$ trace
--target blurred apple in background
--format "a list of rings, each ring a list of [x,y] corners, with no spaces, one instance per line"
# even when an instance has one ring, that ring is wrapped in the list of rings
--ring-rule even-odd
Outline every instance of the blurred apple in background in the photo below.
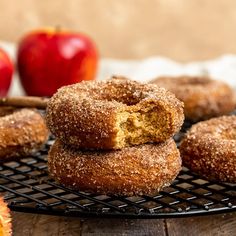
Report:
[[[9,90],[11,84],[14,67],[13,64],[10,59],[6,52],[2,49],[0,47],[0,97],[5,97],[7,94]]]
[[[67,85],[79,82],[83,80],[91,80],[95,79],[98,59],[98,55],[96,47],[92,40],[83,34],[58,30],[60,29],[44,29],[31,32],[22,39],[19,44],[17,56],[17,63],[20,80],[27,95],[36,96],[50,96],[57,91],[57,89],[64,85]]]

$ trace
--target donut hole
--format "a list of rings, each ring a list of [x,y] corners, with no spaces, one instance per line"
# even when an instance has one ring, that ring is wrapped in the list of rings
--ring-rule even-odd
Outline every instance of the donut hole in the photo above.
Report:
[[[144,84],[139,84],[135,82],[131,83],[130,82],[130,81],[121,77],[117,78],[113,77],[113,79],[99,87],[93,88],[91,92],[86,91],[87,95],[90,97],[92,96],[94,100],[106,101],[113,102],[118,102],[124,104],[128,106],[132,106],[137,104],[142,100],[149,96],[149,95],[152,91],[153,93],[152,88],[146,88]]]
[[[117,116],[117,121],[116,123],[118,131],[116,139],[116,144],[117,148],[121,148],[130,145],[138,145],[142,143],[155,142],[159,142],[168,136],[169,131],[167,127],[170,127],[170,122],[171,124],[170,117],[166,113],[162,107],[154,106],[147,109],[141,109],[135,112],[131,112],[127,111],[119,113]]]
[[[124,104],[128,106],[132,106],[138,104],[141,100],[145,98],[145,95],[142,93],[138,91],[134,91],[130,90],[132,91],[125,91],[122,93],[115,91],[111,94],[110,95],[111,91],[104,91],[101,97],[101,94],[97,99],[97,100],[113,102],[118,102]]]
[[[205,77],[180,77],[180,79],[178,79],[181,85],[204,85],[208,84],[211,80],[209,78]]]
[[[114,99],[109,98],[105,100],[107,101],[114,102],[118,102],[128,106],[133,106],[138,104],[142,98],[138,98],[134,96],[127,97],[123,96],[124,97],[112,98]]]

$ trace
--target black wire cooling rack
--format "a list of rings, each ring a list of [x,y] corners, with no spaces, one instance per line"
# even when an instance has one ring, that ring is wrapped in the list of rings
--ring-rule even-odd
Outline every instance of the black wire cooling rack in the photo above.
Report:
[[[18,161],[7,162],[0,165],[0,195],[3,195],[11,210],[24,212],[71,216],[86,217],[103,217],[126,218],[158,218],[179,217],[210,214],[228,212],[236,210],[236,185],[225,183],[211,182],[201,178],[184,167],[172,185],[166,188],[157,195],[149,196],[124,197],[116,196],[98,195],[74,191],[60,185],[48,177],[47,168],[47,156],[48,150],[53,142],[51,138],[43,149],[31,156],[22,159]],[[177,144],[184,133],[182,132],[175,137]],[[185,124],[186,128],[192,124]]]

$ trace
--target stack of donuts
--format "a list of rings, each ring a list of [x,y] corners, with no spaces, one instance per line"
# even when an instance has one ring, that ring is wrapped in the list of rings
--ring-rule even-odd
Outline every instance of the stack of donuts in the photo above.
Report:
[[[169,185],[175,178],[181,169],[181,160],[179,152],[172,137],[180,128],[184,120],[183,105],[172,93],[155,85],[143,84],[120,77],[113,77],[112,79],[101,81],[86,81],[76,84],[63,87],[49,100],[46,112],[46,121],[49,128],[56,139],[49,152],[48,159],[48,167],[50,175],[59,183],[75,190],[101,194],[125,195],[130,196],[135,195],[154,194],[164,187]]]

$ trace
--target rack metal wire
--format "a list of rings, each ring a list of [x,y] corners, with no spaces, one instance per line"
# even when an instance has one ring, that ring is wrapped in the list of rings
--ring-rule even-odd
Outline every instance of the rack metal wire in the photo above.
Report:
[[[85,217],[103,217],[126,218],[159,218],[180,217],[228,212],[236,210],[236,184],[221,183],[205,180],[184,167],[172,185],[167,187],[157,194],[152,196],[140,196],[130,197],[99,195],[75,191],[57,184],[56,182],[49,178],[47,170],[47,152],[54,140],[50,139],[43,149],[33,155],[24,158],[18,161],[7,162],[0,165],[0,195],[3,195],[11,210],[16,211],[57,215]],[[183,135],[181,131],[175,138],[177,144]],[[192,124],[187,123],[184,130]]]

